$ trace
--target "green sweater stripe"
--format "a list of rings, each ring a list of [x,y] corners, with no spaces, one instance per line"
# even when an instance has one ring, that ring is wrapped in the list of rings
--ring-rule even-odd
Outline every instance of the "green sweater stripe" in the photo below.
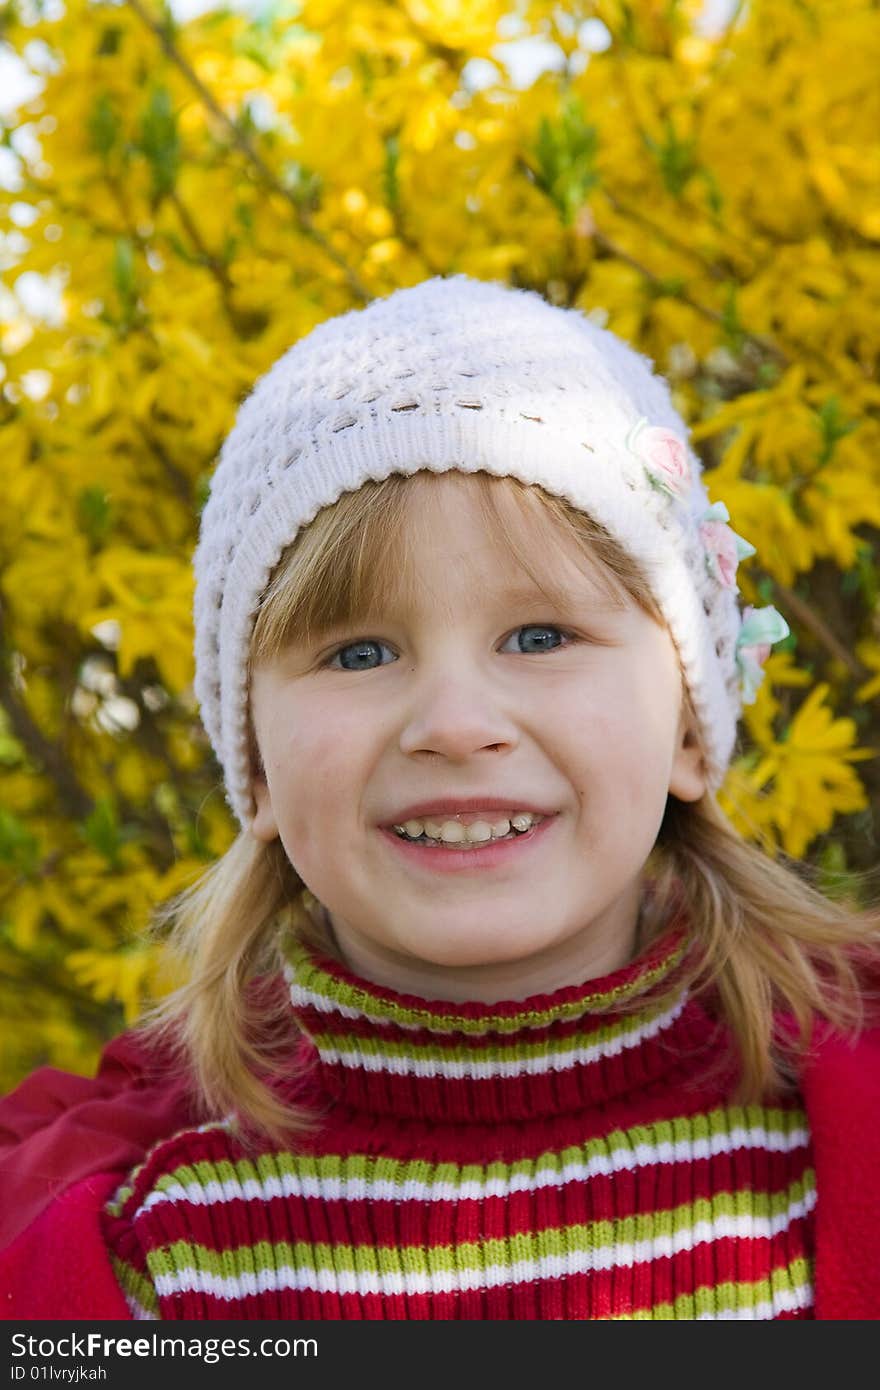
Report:
[[[476,1272],[554,1256],[562,1258],[573,1253],[612,1251],[652,1239],[656,1232],[678,1237],[729,1217],[768,1222],[785,1215],[815,1190],[815,1176],[810,1169],[803,1177],[775,1194],[747,1191],[717,1194],[710,1199],[699,1199],[664,1212],[550,1228],[539,1232],[521,1232],[508,1239],[494,1238],[451,1245],[390,1247],[362,1244],[260,1241],[219,1252],[201,1244],[181,1241],[147,1252],[147,1263],[153,1278],[191,1268],[213,1276],[236,1279],[243,1273],[259,1274],[286,1266],[315,1273],[388,1274],[407,1272],[422,1275]]]
[[[159,1302],[155,1286],[145,1278],[133,1265],[111,1252],[110,1257],[115,1276],[123,1291],[138,1302],[143,1310],[157,1317],[159,1316]]]
[[[751,1282],[725,1282],[715,1286],[705,1286],[691,1295],[682,1295],[675,1300],[604,1320],[692,1320],[705,1316],[714,1318],[743,1311],[750,1312],[764,1304],[772,1304],[773,1294],[789,1290],[793,1292],[811,1292],[811,1272],[808,1262],[802,1257],[796,1257],[786,1265],[774,1270],[771,1276]]]
[[[197,1162],[178,1166],[157,1179],[156,1188],[160,1191],[195,1185],[200,1189],[213,1182],[241,1184],[252,1181],[261,1184],[286,1177],[304,1182],[381,1183],[400,1188],[412,1180],[459,1188],[468,1183],[482,1189],[492,1184],[522,1181],[537,1186],[548,1177],[560,1178],[567,1166],[585,1165],[596,1159],[607,1159],[616,1152],[667,1145],[700,1143],[740,1130],[744,1132],[766,1132],[775,1136],[793,1136],[793,1144],[805,1130],[804,1112],[751,1106],[726,1108],[611,1132],[607,1135],[554,1153],[547,1151],[534,1160],[473,1164],[410,1162],[366,1154],[314,1156],[280,1151],[249,1159]],[[131,1180],[113,1201],[119,1210],[132,1190]]]
[[[377,1007],[381,1009],[381,1023],[393,1022],[401,1026],[476,1035],[490,1033],[520,1033],[526,1027],[542,1027],[565,1020],[581,1018],[592,1009],[609,1009],[648,991],[658,980],[670,974],[685,956],[689,944],[685,940],[669,955],[653,967],[640,972],[638,976],[612,989],[585,995],[581,993],[567,1003],[556,1002],[547,1009],[523,1010],[510,1014],[485,1014],[478,1018],[465,1017],[460,1013],[446,1014],[437,1009],[406,1006],[383,995],[379,1004],[375,994],[364,988],[335,978],[313,962],[309,949],[293,937],[287,937],[284,948],[288,963],[288,982],[296,981],[297,999],[304,1003],[310,1003],[324,1013],[334,1011],[338,1005],[372,1019],[378,1018]]]
[[[548,1059],[548,1070],[554,1069],[551,1064],[557,1060],[564,1061],[587,1049],[604,1049],[623,1038],[629,1038],[636,1042],[646,1035],[647,1028],[670,1011],[668,1001],[663,1006],[646,1011],[635,1018],[626,1019],[591,1032],[554,1040],[550,1058],[546,1041],[522,1042],[507,1046],[487,1041],[481,1063],[512,1063],[544,1057]],[[459,1062],[473,1077],[476,1065],[472,1043],[445,1048],[427,1043],[388,1040],[384,1038],[352,1038],[344,1028],[336,1033],[329,1031],[312,1033],[311,1038],[321,1052],[332,1051],[357,1065],[363,1055],[390,1061],[403,1060],[419,1063],[426,1061],[452,1063]]]

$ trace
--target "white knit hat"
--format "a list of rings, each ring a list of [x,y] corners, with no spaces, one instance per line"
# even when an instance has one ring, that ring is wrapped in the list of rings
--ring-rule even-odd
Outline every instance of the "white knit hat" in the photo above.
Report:
[[[755,549],[729,529],[725,504],[710,506],[700,466],[664,379],[653,374],[651,361],[577,310],[554,307],[536,293],[459,275],[432,278],[324,322],[280,356],[243,402],[218,457],[195,554],[195,691],[206,731],[224,771],[227,800],[244,830],[253,822],[246,671],[250,639],[261,596],[284,549],[319,511],[368,480],[429,469],[509,475],[558,495],[596,519],[643,567],[674,640],[699,722],[711,791],[721,785],[732,753],[742,702],[752,703],[770,645],[788,635],[788,626],[773,607],[739,613],[735,569]]]

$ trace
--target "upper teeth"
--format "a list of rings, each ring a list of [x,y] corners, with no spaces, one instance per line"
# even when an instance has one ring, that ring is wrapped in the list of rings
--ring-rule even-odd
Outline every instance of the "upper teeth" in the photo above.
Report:
[[[510,817],[505,817],[493,822],[477,820],[467,826],[456,820],[412,819],[394,826],[394,830],[411,838],[418,838],[423,834],[432,839],[438,839],[447,843],[482,842],[507,835],[512,828],[522,833],[544,817],[528,812],[518,812]]]

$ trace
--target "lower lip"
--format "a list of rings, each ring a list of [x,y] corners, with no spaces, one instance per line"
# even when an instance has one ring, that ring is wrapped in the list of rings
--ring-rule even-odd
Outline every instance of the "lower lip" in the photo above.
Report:
[[[380,827],[381,832],[409,862],[439,872],[465,872],[505,865],[514,862],[517,856],[528,854],[529,847],[538,843],[556,819],[556,815],[547,817],[523,834],[517,835],[515,839],[490,842],[483,846],[468,850],[433,847],[404,839],[393,831]]]

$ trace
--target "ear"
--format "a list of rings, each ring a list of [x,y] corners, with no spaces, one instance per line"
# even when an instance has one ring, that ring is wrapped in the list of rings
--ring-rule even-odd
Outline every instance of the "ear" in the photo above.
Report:
[[[670,775],[669,792],[682,801],[692,802],[700,799],[707,791],[707,779],[704,755],[694,728],[683,709],[679,723],[676,752]]]
[[[279,831],[273,810],[270,791],[264,772],[260,771],[252,781],[252,793],[256,808],[255,816],[251,826],[251,833],[257,839],[267,843],[278,837]]]

